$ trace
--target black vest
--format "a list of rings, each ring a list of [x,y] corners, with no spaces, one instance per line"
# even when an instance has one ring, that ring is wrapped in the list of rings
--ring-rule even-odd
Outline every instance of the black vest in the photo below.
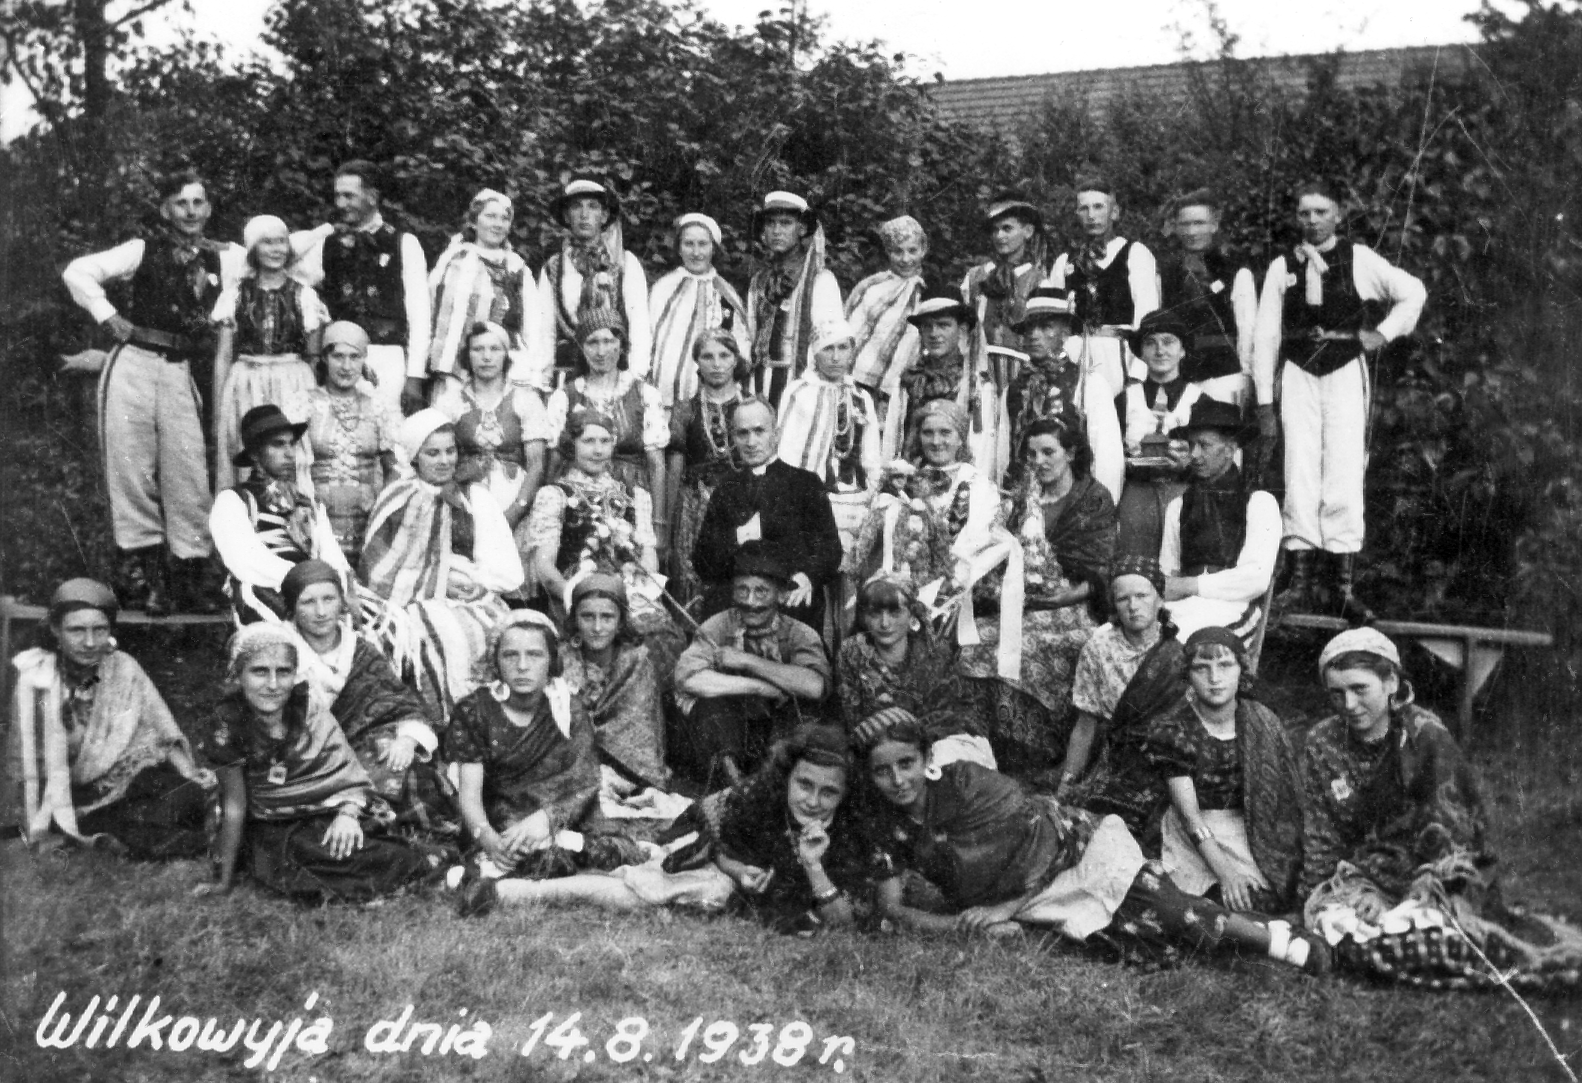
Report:
[[[324,275],[321,294],[332,320],[345,320],[359,324],[369,335],[371,344],[405,346],[408,332],[401,258],[401,235],[391,224],[385,223],[373,231],[337,231],[324,241],[322,263]]]
[[[239,285],[236,309],[234,352],[238,355],[302,354],[306,352],[306,335],[302,314],[301,297],[302,285],[289,279],[277,290],[263,290],[253,278],[247,278]]]
[[[1322,276],[1322,304],[1313,307],[1306,302],[1306,262],[1297,254],[1286,256],[1287,273],[1296,279],[1285,289],[1282,318],[1281,358],[1316,376],[1328,375],[1357,357],[1363,351],[1355,341],[1315,341],[1314,336],[1319,330],[1355,333],[1369,325],[1370,309],[1357,292],[1353,272],[1353,244],[1339,239],[1332,250],[1323,254],[1327,269]]]
[[[1215,248],[1202,256],[1209,275],[1204,281],[1188,271],[1181,255],[1160,263],[1161,308],[1180,318],[1191,331],[1192,340],[1187,343],[1188,355],[1182,371],[1192,381],[1239,374],[1241,369],[1237,346],[1238,329],[1232,299],[1235,277],[1247,266]]]
[[[211,317],[221,291],[221,265],[219,246],[204,240],[194,249],[164,236],[146,237],[144,255],[131,280],[132,297],[126,316],[137,327],[189,338],[196,352],[212,348],[213,336]],[[201,287],[193,267],[194,261],[202,272]]]
[[[1248,495],[1243,489],[1239,470],[1233,465],[1225,474],[1211,483],[1193,482],[1183,493],[1180,520],[1180,559],[1183,575],[1202,574],[1203,568],[1220,569],[1236,566],[1245,539]]]
[[[1074,292],[1077,322],[1084,331],[1092,331],[1103,325],[1123,326],[1132,324],[1135,308],[1129,276],[1129,258],[1134,242],[1127,241],[1107,267],[1101,268],[1091,277],[1081,268],[1075,259],[1068,255],[1067,288]]]

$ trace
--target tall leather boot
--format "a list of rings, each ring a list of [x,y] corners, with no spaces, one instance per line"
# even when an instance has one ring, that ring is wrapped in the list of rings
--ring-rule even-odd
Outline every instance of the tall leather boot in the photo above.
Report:
[[[174,561],[175,566],[174,601],[181,611],[200,614],[212,614],[220,612],[220,599],[215,577],[212,573],[211,559],[201,557]]]
[[[1287,563],[1287,586],[1275,597],[1272,607],[1276,613],[1297,613],[1311,611],[1314,603],[1314,573],[1317,551],[1310,549],[1292,549],[1286,551]]]
[[[1354,580],[1356,555],[1352,553],[1325,553],[1331,568],[1329,578],[1331,586],[1330,611],[1346,620],[1354,628],[1373,623],[1376,614],[1354,594]]]
[[[140,607],[151,617],[166,616],[171,612],[164,546],[155,545],[141,549],[137,553],[145,588]]]

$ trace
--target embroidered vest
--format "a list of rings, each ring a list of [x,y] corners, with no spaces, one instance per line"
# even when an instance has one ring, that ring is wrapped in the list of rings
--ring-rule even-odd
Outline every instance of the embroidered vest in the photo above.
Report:
[[[276,290],[261,289],[253,278],[247,278],[239,284],[235,319],[236,325],[234,351],[236,355],[250,354],[254,355],[301,354],[306,351],[306,335],[302,318],[301,295],[302,286],[292,279]]]
[[[1135,309],[1129,277],[1129,256],[1134,243],[1128,240],[1107,267],[1101,268],[1091,277],[1073,259],[1069,259],[1065,286],[1075,294],[1077,323],[1085,330],[1091,331],[1105,325],[1131,325]]]
[[[405,345],[408,333],[400,245],[401,234],[387,222],[372,232],[352,231],[334,233],[325,240],[322,259],[324,275],[321,294],[332,320],[347,320],[359,324],[367,332],[373,345]]]
[[[1183,371],[1189,380],[1196,381],[1238,374],[1241,370],[1237,347],[1238,328],[1232,301],[1232,291],[1236,275],[1247,266],[1216,248],[1202,255],[1208,274],[1203,280],[1188,270],[1182,257],[1178,256],[1160,264],[1161,308],[1179,317],[1193,333]]]
[[[1226,473],[1210,484],[1192,483],[1183,493],[1180,521],[1180,560],[1184,574],[1199,574],[1202,568],[1221,569],[1236,566],[1245,539],[1248,495],[1243,489],[1239,470],[1233,465]]]
[[[634,380],[631,386],[608,410],[617,427],[613,456],[630,461],[640,461],[643,454],[643,422],[642,381]],[[572,380],[564,388],[568,403],[567,416],[568,420],[580,410],[591,408],[599,410]],[[558,450],[566,462],[572,462],[573,445],[569,425],[562,431]]]
[[[1306,264],[1295,256],[1286,256],[1287,272],[1297,280],[1286,287],[1282,315],[1281,358],[1316,376],[1328,375],[1357,357],[1361,351],[1354,341],[1315,341],[1313,336],[1318,330],[1356,332],[1369,324],[1369,308],[1357,292],[1353,272],[1353,244],[1340,239],[1331,251],[1323,254],[1328,268],[1322,276],[1322,303],[1316,307],[1307,304],[1305,288]]]
[[[219,247],[213,242],[201,240],[194,251],[165,236],[146,237],[144,256],[131,280],[131,301],[125,316],[138,327],[191,338],[196,350],[212,349],[213,333],[210,318],[221,291],[221,264]]]

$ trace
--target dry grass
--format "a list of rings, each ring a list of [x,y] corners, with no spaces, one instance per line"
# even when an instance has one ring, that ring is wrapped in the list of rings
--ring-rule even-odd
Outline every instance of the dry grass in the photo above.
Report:
[[[329,1015],[335,1021],[327,1054],[285,1053],[271,1077],[296,1083],[417,1080],[570,1080],[839,1078],[913,1081],[1538,1080],[1563,1078],[1516,1005],[1501,995],[1429,995],[1337,978],[1316,981],[1257,960],[1198,959],[1172,971],[1144,973],[1060,944],[999,945],[839,934],[808,941],[777,937],[743,921],[657,913],[626,917],[525,907],[471,922],[454,918],[447,898],[402,898],[377,908],[303,910],[245,888],[224,902],[189,897],[206,871],[196,863],[136,867],[99,854],[33,858],[11,842],[2,849],[5,968],[0,1036],[0,1080],[104,1082],[256,1079],[264,1069],[243,1067],[247,1054],[112,1049],[41,1050],[33,1032],[55,996],[64,990],[73,1013],[95,995],[162,997],[162,1012],[263,1023]],[[1575,908],[1581,815],[1572,749],[1535,729],[1478,756],[1489,778],[1511,893],[1561,911]],[[409,1004],[418,1019],[448,1026],[482,1018],[494,1028],[486,1057],[368,1053],[364,1031]],[[129,641],[185,717],[198,718],[219,653],[213,638],[191,634]],[[817,1035],[809,1055],[795,1068],[739,1062],[748,1024],[800,1020]],[[542,1045],[527,1059],[517,1055],[534,1019],[553,1011],[556,1023],[575,1010],[598,1058],[560,1060]],[[745,1034],[718,1064],[700,1064],[701,1035],[682,1064],[670,1057],[685,1026],[695,1017],[736,1022]],[[603,1048],[618,1019],[644,1016],[654,1061],[612,1065]],[[1582,1017],[1575,1000],[1554,998],[1534,1004],[1562,1050],[1573,1048]],[[840,1075],[815,1061],[829,1035],[849,1035],[855,1044]],[[1270,697],[1290,714],[1318,709],[1295,678]]]

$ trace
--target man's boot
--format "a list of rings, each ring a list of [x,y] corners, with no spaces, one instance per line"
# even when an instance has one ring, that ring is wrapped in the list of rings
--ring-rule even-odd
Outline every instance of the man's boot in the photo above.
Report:
[[[175,602],[181,611],[200,614],[212,614],[220,612],[220,598],[210,558],[201,557],[175,561]]]
[[[136,551],[145,589],[140,607],[151,617],[166,616],[171,612],[164,546],[155,545]]]
[[[1309,549],[1292,549],[1286,551],[1287,586],[1273,600],[1272,610],[1277,614],[1306,612],[1311,610],[1314,602],[1313,585],[1316,551]]]
[[[1376,615],[1354,594],[1354,580],[1356,553],[1326,553],[1325,555],[1331,566],[1330,582],[1332,591],[1329,608],[1332,613],[1343,618],[1354,628],[1373,623]]]

